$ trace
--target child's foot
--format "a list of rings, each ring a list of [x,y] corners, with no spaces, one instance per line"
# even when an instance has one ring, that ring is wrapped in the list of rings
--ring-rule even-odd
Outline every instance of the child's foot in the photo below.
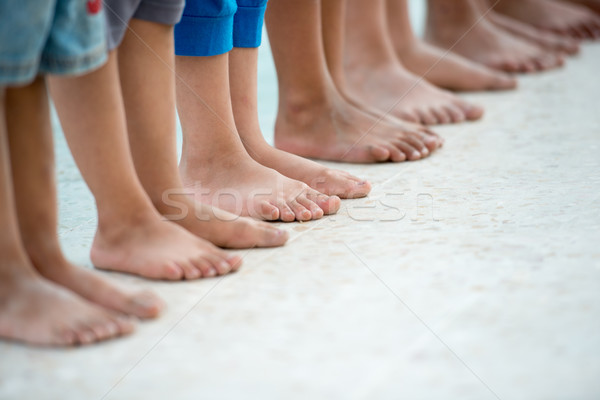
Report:
[[[261,140],[249,143],[244,143],[250,155],[260,164],[275,170],[289,178],[303,182],[312,188],[322,193],[329,195],[334,195],[346,199],[359,198],[367,196],[371,189],[371,185],[368,181],[362,180],[352,175],[345,171],[328,168],[318,163],[285,151],[280,150],[269,145],[263,140],[261,135]]]
[[[91,261],[97,268],[128,273],[154,279],[178,280],[187,279],[187,280],[226,274],[238,269],[241,264],[241,259],[236,256],[230,256],[210,243],[194,236],[181,227],[167,221],[162,221],[158,215],[154,215],[147,217],[142,216],[136,221],[134,216],[128,221],[121,221],[117,220],[112,223],[100,223],[91,250]]]
[[[579,4],[584,6],[592,10],[598,14],[600,14],[600,0],[570,0],[570,2]]]
[[[516,79],[493,70],[450,52],[444,51],[418,39],[415,39],[402,47],[396,46],[397,53],[403,64],[407,69],[418,76],[422,76],[428,81],[436,86],[451,90],[466,91],[503,90],[514,89],[517,85]]]
[[[340,97],[336,97],[330,100],[319,102],[314,101],[292,102],[281,101],[275,128],[275,145],[285,151],[305,157],[344,162],[368,163],[389,161],[400,162],[407,160],[417,160],[427,156],[441,145],[442,141],[437,135],[426,128],[415,124],[405,122],[400,126],[391,124],[387,121],[364,112]]]
[[[534,72],[558,67],[564,63],[562,57],[547,51],[533,44],[520,39],[501,29],[486,19],[482,19],[475,14],[470,17],[466,17],[460,21],[451,21],[443,24],[441,19],[436,23],[428,23],[426,37],[429,42],[444,49],[448,49],[471,60],[485,65],[492,68],[509,72]]]
[[[133,332],[134,325],[127,319],[112,313],[83,299],[61,287],[40,277],[33,272],[19,277],[0,280],[0,337],[36,345],[51,346],[65,346],[98,342]]]
[[[562,35],[580,39],[595,39],[600,38],[600,17],[588,9],[580,5],[557,1],[549,0],[514,0],[510,1],[500,1],[495,7],[496,10],[510,17],[544,30],[552,31]]]
[[[210,159],[198,164],[182,162],[180,170],[186,189],[194,192],[197,201],[203,202],[236,214],[266,220],[281,220],[285,222],[304,221],[321,218],[325,214],[336,213],[340,206],[340,199],[336,196],[328,196],[318,192],[302,182],[285,177],[278,172],[258,163],[249,156],[243,149],[232,150],[230,154],[216,154]]]
[[[40,274],[49,280],[68,289],[87,300],[108,309],[140,318],[155,318],[164,307],[163,301],[150,291],[128,292],[123,290],[95,271],[75,266],[67,261],[60,253],[46,254],[33,250],[30,245],[28,253],[33,264]]]
[[[157,202],[156,206],[160,213],[167,219],[178,224],[197,236],[209,241],[219,247],[228,248],[276,247],[284,245],[289,236],[286,231],[278,228],[271,224],[246,217],[242,217],[212,206],[194,200],[194,193],[187,189],[182,189],[172,193],[168,197],[168,204],[163,201]]]
[[[488,12],[488,19],[499,27],[521,38],[534,43],[549,51],[562,52],[570,55],[577,54],[580,49],[578,40],[556,34],[552,32],[539,29],[533,26],[519,21],[496,12]]]
[[[372,70],[366,70],[362,64],[357,64],[353,67],[347,69],[348,85],[354,95],[368,104],[372,104],[382,111],[401,118],[408,112],[412,119],[427,125],[454,123],[466,120],[478,120],[483,114],[483,108],[470,104],[451,93],[437,88],[420,78],[410,73],[398,62],[379,66],[376,71]]]

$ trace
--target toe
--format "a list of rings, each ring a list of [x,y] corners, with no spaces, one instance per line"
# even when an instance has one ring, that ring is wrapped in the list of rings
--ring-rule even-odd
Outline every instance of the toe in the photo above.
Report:
[[[471,121],[480,119],[483,115],[484,114],[484,110],[482,107],[475,105],[470,104],[465,102],[462,102],[458,105],[464,113],[467,119],[467,120]]]
[[[176,264],[183,270],[183,275],[185,280],[194,280],[200,278],[202,275],[202,273],[198,267],[191,261],[181,261]]]
[[[437,107],[430,109],[431,113],[435,116],[438,123],[439,124],[448,124],[452,122],[452,118],[451,117],[442,105],[441,107]]]
[[[446,104],[445,108],[453,123],[458,123],[463,122],[466,118],[465,112],[459,107],[453,104]]]
[[[371,145],[369,149],[369,151],[372,157],[372,160],[379,162],[387,161],[390,157],[390,155],[389,150],[384,147],[385,146],[377,145]]]
[[[267,201],[260,201],[256,207],[251,207],[248,211],[249,216],[256,219],[260,219],[270,221],[276,220],[280,218],[280,212],[277,207]]]
[[[418,113],[420,117],[420,122],[426,125],[436,125],[437,123],[437,118],[428,110],[418,110]]]
[[[279,211],[279,219],[284,222],[291,222],[295,221],[295,215],[293,211],[283,199],[276,199],[275,201],[274,199],[274,204],[277,208]]]
[[[309,199],[304,196],[299,196],[296,200],[297,202],[310,212],[312,219],[319,219],[323,217],[324,213],[323,211],[316,203]]]
[[[337,196],[328,196],[313,190],[307,193],[307,197],[314,202],[323,210],[324,214],[328,215],[337,213],[341,205],[341,199]]]
[[[398,148],[405,154],[406,158],[410,161],[415,161],[420,159],[421,157],[421,153],[414,147],[405,141],[402,141],[397,143]]]
[[[164,303],[155,293],[148,291],[143,291],[133,294],[126,303],[128,305],[126,310],[127,314],[146,319],[147,318],[156,318],[164,308]]]
[[[294,212],[295,218],[296,220],[301,221],[306,221],[311,220],[312,216],[312,213],[305,207],[301,204],[299,203],[297,199],[293,199],[288,201],[288,205],[292,210]]]
[[[275,247],[282,246],[288,240],[289,236],[288,232],[282,229],[276,228],[267,224],[261,224],[261,226],[257,228],[257,234],[258,238],[257,245],[259,247]]]
[[[180,266],[173,262],[166,262],[162,268],[162,275],[158,278],[162,279],[173,280],[180,280],[184,278],[184,271]]]
[[[401,149],[394,143],[389,143],[391,144],[387,147],[390,153],[390,160],[393,162],[401,162],[406,161],[407,157]]]

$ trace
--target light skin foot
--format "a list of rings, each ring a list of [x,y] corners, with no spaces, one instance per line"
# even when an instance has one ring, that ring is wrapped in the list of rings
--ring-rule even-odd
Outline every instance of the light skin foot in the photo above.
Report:
[[[273,147],[266,142],[260,128],[258,117],[257,92],[257,73],[258,49],[254,48],[234,48],[229,55],[230,78],[232,107],[236,125],[242,141],[249,155],[260,164],[273,169],[289,178],[303,182],[315,190],[328,195],[335,195],[341,198],[354,198],[365,197],[371,190],[371,184],[344,171],[327,168],[315,162]]]
[[[196,194],[196,200],[218,207],[235,214],[266,220],[281,220],[287,222],[319,219],[325,214],[336,213],[340,206],[340,199],[336,196],[327,196],[311,188],[305,183],[288,178],[273,169],[261,165],[249,156],[238,133],[232,107],[229,71],[229,54],[207,57],[176,57],[176,65],[179,78],[177,85],[177,103],[182,125],[184,140],[180,169],[184,186]]]
[[[32,273],[27,277],[0,280],[0,337],[41,346],[62,346],[83,345],[106,340],[131,333],[134,329],[134,325],[126,318],[120,316],[87,301],[61,287]],[[16,269],[25,269],[32,267],[20,265]]]
[[[387,0],[388,25],[394,48],[403,65],[411,72],[424,78],[433,85],[450,90],[463,91],[505,90],[513,89],[517,86],[517,82],[514,78],[486,67],[450,52],[444,51],[421,40],[414,35],[409,16],[407,0]]]
[[[26,87],[8,90],[6,98],[7,119],[10,152],[20,156],[11,158],[11,167],[14,187],[19,228],[30,261],[42,276],[96,304],[128,315],[143,318],[156,317],[163,307],[162,301],[150,292],[130,292],[122,290],[96,272],[74,266],[65,259],[61,250],[57,233],[58,224],[52,135],[46,89],[43,79],[39,78]]]
[[[555,52],[562,52],[571,55],[576,54],[581,50],[577,39],[575,39],[548,31],[541,30],[531,25],[527,24],[493,11],[488,13],[488,19],[499,27],[521,38],[538,45],[547,50]]]
[[[225,211],[194,201],[193,196],[185,195],[177,164],[175,113],[175,91],[173,27],[133,18],[129,23],[130,27],[118,49],[119,74],[127,118],[128,133],[136,171],[146,192],[159,212],[168,219],[178,224],[199,237],[208,240],[217,246],[229,248],[272,247],[284,245],[288,237],[286,232],[267,223],[233,215]]]
[[[237,270],[241,264],[241,259],[237,256],[229,256],[208,242],[195,237],[181,227],[167,221],[160,221],[154,216],[150,218],[141,216],[138,222],[134,220],[119,224],[99,225],[91,250],[91,260],[97,268],[134,274],[153,279],[176,280],[189,280],[212,277],[229,273]]]
[[[385,0],[376,0],[368,5],[358,0],[350,0],[348,4],[346,18],[346,75],[349,88],[356,97],[386,113],[402,118],[408,113],[412,118],[426,125],[452,123],[479,119],[483,114],[483,108],[472,105],[449,92],[437,88],[407,71],[395,54],[387,26],[386,7]]]
[[[502,0],[495,6],[495,10],[512,18],[544,30],[551,31],[569,37],[580,39],[596,39],[600,38],[600,17],[589,9],[580,5],[566,2],[551,0]]]
[[[600,1],[598,0],[568,0],[568,2],[573,3],[575,3],[586,7],[592,10],[598,14],[600,14]]]
[[[194,279],[224,274],[236,270],[242,261],[239,257],[230,256],[210,243],[195,236],[176,224],[164,220],[156,210],[137,177],[128,146],[126,122],[119,89],[116,58],[113,51],[106,65],[86,75],[77,77],[53,77],[50,85],[52,94],[64,131],[78,167],[95,197],[98,210],[98,227],[91,251],[91,260],[97,268],[134,274],[148,278],[169,280]]]
[[[337,161],[367,163],[393,161],[417,160],[427,156],[444,142],[434,133],[424,127],[388,118],[383,115],[370,112],[346,95],[343,79],[341,49],[343,42],[343,2],[328,0],[323,2],[322,7],[316,2],[297,2],[290,0],[277,0],[271,2],[267,11],[266,20],[279,80],[279,106],[275,129],[275,144],[279,149],[305,157]],[[319,22],[321,14],[324,22]]]
[[[480,4],[475,0],[449,0],[445,2],[429,0],[426,38],[428,42],[441,48],[450,50],[466,58],[492,68],[509,72],[520,72],[524,73],[540,71],[558,67],[564,63],[564,59],[559,55],[549,52],[534,44],[521,39],[500,28],[484,17],[480,10]]]
[[[35,169],[35,160],[28,159],[28,154],[20,153],[11,158],[9,148],[14,145],[8,141],[7,124],[11,135],[23,134],[28,137],[50,131],[50,125],[44,126],[42,132],[30,132],[19,117],[25,115],[38,124],[47,120],[45,111],[48,107],[48,101],[40,78],[32,84],[21,88],[11,89],[9,113],[5,113],[5,103],[4,88],[0,87],[0,219],[3,225],[0,234],[0,338],[43,346],[65,346],[97,342],[133,332],[134,327],[130,320],[91,303],[64,288],[42,278],[35,270],[26,253],[20,231],[15,198],[15,188],[12,177],[11,159],[19,160],[26,158],[34,163],[28,167]],[[14,96],[29,99],[24,106],[15,110]],[[35,210],[31,210],[32,219],[44,223],[45,219],[35,214]],[[46,201],[45,197],[36,196],[33,201],[40,203]],[[6,114],[10,114],[10,121],[6,121]]]

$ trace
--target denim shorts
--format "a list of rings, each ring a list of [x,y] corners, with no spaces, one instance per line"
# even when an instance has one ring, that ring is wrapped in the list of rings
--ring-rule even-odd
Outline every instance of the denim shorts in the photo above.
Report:
[[[87,72],[102,65],[106,60],[106,48],[104,18],[102,10],[102,0],[0,0],[0,86],[25,84],[31,81],[39,74],[76,75]]]
[[[185,4],[185,0],[104,0],[107,29],[107,42],[109,50],[112,50],[120,45],[128,26],[129,21],[134,18],[166,25],[174,25],[178,23],[181,18]]]

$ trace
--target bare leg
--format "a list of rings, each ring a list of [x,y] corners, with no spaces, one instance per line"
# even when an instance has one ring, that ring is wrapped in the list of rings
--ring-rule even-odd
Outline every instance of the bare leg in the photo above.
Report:
[[[437,147],[437,137],[416,126],[407,127],[405,132],[391,124],[381,121],[350,104],[338,91],[328,70],[323,45],[323,38],[320,19],[321,13],[319,2],[286,0],[270,1],[267,11],[266,20],[279,80],[279,107],[275,130],[275,142],[278,148],[306,157],[348,162],[403,161],[407,159],[418,159],[430,153],[424,143],[424,138],[429,138],[433,149]],[[408,136],[415,141],[409,144],[402,136]]]
[[[442,2],[434,0],[429,0],[426,37],[429,42],[441,48],[450,50],[471,60],[495,69],[511,72],[532,72],[544,70],[560,66],[564,61],[561,57],[540,47],[535,44],[521,39],[500,28],[488,20],[488,8],[482,9],[482,3],[478,0],[449,0]]]
[[[51,79],[51,90],[65,133],[76,161],[87,183],[95,197],[98,209],[98,228],[91,251],[92,262],[99,268],[131,273],[155,279],[193,279],[227,273],[237,268],[241,261],[238,257],[232,257],[173,223],[162,220],[144,191],[136,175],[127,140],[126,124],[120,92],[115,54],[110,53],[108,64],[85,76],[71,78],[55,77]]]
[[[442,145],[444,140],[429,129],[419,124],[415,124],[415,118],[409,113],[402,113],[403,120],[389,113],[385,113],[371,104],[366,103],[352,93],[348,85],[344,68],[345,26],[346,4],[348,0],[321,0],[323,43],[328,68],[337,90],[349,104],[349,110],[358,111],[363,118],[367,115],[369,123],[376,126],[372,134],[399,143],[403,143],[409,147],[403,150],[407,160],[415,160],[415,153],[406,150],[416,149],[423,158]],[[346,110],[340,114],[346,114]]]
[[[515,79],[499,72],[490,69],[453,53],[442,50],[419,39],[414,35],[409,16],[409,10],[407,0],[387,0],[387,8],[388,24],[392,40],[397,54],[408,70],[417,75],[423,77],[436,86],[452,90],[465,91],[502,90],[515,88],[517,83]]]
[[[178,215],[179,207],[193,211],[172,220],[189,231],[222,247],[240,248],[274,246],[282,245],[287,239],[287,233],[269,224],[249,218],[239,217],[206,204],[194,201],[193,197],[184,194],[183,185],[178,171],[175,135],[175,91],[173,27],[132,18],[129,24],[130,28],[118,50],[118,62],[130,141],[134,163],[141,182],[156,208],[165,216]],[[164,198],[165,193],[171,193],[167,202]]]
[[[360,0],[349,0],[345,26],[347,35],[345,57],[348,82],[353,92],[362,98],[375,105],[381,110],[401,117],[400,111],[409,112],[422,123],[429,125],[479,119],[483,114],[483,110],[462,100],[453,94],[437,88],[407,71],[401,63],[394,51],[387,25],[385,0],[374,0],[367,3]]]
[[[41,78],[25,89],[10,91],[7,100],[9,140],[11,153],[20,156],[11,158],[18,217],[21,235],[31,262],[44,277],[71,290],[86,299],[113,310],[139,317],[155,317],[162,307],[162,302],[150,292],[129,294],[117,288],[97,272],[74,266],[66,260],[61,250],[57,232],[57,211],[52,136],[45,84]],[[29,104],[37,104],[37,112],[31,113]]]
[[[355,177],[344,171],[327,168],[315,162],[272,147],[265,141],[259,126],[257,98],[257,70],[258,48],[234,48],[229,55],[230,80],[232,105],[237,129],[244,144],[250,155],[259,163],[275,170],[290,178],[298,180],[323,193],[331,195],[337,195],[343,198],[356,198],[366,196],[370,190],[370,184]]]
[[[554,32],[569,37],[580,39],[596,39],[600,38],[600,16],[594,13],[584,6],[567,2],[551,0],[502,0],[495,6],[495,10],[510,17],[529,24],[541,29]]]
[[[268,220],[301,221],[321,218],[324,213],[336,213],[340,205],[340,199],[321,194],[302,182],[287,178],[276,171],[260,164],[247,154],[237,131],[232,109],[229,80],[229,54],[206,57],[194,57],[176,56],[176,65],[179,78],[177,82],[177,104],[182,125],[184,139],[180,169],[184,184],[191,190],[195,190],[199,200],[210,203],[237,214]]]
[[[129,333],[133,330],[133,325],[129,321],[85,300],[52,282],[42,278],[34,268],[26,253],[18,226],[17,213],[13,195],[10,160],[5,121],[5,108],[4,89],[0,87],[0,218],[3,228],[0,233],[0,337],[32,344],[60,346],[90,343]],[[10,89],[11,94],[20,94],[33,95],[33,99],[18,110],[11,110],[11,134],[15,128],[26,128],[15,123],[23,120],[12,113],[16,111],[27,118],[41,122],[37,117],[39,112],[48,107],[42,81],[38,80],[31,85],[23,88]],[[31,134],[25,130],[16,130],[14,134]],[[37,197],[36,201],[43,202],[46,197]],[[49,131],[49,126],[44,126],[44,130]],[[14,158],[25,156],[20,154]]]

